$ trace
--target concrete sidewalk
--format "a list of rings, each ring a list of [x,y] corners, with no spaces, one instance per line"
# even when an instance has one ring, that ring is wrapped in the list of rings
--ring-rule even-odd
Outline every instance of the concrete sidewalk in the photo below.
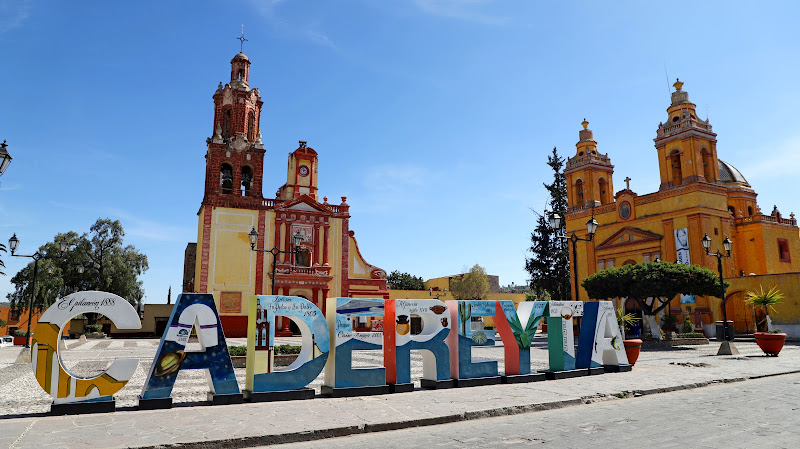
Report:
[[[764,357],[754,343],[736,343],[741,354],[737,356],[714,356],[719,343],[706,346],[675,348],[671,350],[643,352],[633,371],[552,381],[430,391],[423,390],[389,395],[334,399],[319,397],[311,400],[219,406],[182,405],[169,410],[141,411],[123,409],[114,413],[58,417],[50,416],[11,417],[0,420],[0,447],[23,448],[57,447],[64,448],[135,447],[245,447],[306,440],[474,419],[580,405],[595,401],[610,400],[705,386],[719,382],[736,382],[754,378],[800,372],[800,346],[792,343],[786,346],[779,357]]]

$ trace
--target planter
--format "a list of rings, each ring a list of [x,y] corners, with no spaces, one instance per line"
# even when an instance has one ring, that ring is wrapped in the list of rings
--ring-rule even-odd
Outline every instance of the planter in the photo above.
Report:
[[[778,333],[756,332],[754,334],[756,342],[763,352],[770,356],[778,356],[779,353],[784,345],[787,334],[785,333]]]
[[[629,365],[634,365],[638,359],[641,350],[642,340],[640,339],[631,339],[629,340],[623,340],[623,343],[628,360]]]

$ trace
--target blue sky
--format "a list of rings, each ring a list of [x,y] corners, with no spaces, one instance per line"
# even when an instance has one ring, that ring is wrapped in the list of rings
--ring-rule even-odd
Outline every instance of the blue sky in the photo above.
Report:
[[[264,194],[269,198],[285,180],[286,157],[302,138],[320,153],[319,192],[335,203],[344,195],[351,206],[351,224],[366,260],[389,271],[398,270],[429,278],[457,273],[477,262],[501,277],[501,284],[526,282],[524,263],[535,218],[530,208],[543,209],[547,197],[541,183],[551,180],[545,160],[554,145],[563,156],[573,156],[581,120],[588,118],[600,151],[611,156],[619,191],[627,175],[635,192],[647,194],[658,188],[658,166],[652,139],[669,103],[665,66],[671,83],[679,76],[703,119],[707,112],[718,138],[718,156],[740,169],[759,194],[759,204],[767,213],[775,203],[784,215],[800,208],[793,186],[800,163],[798,120],[798,6],[791,2],[545,2],[522,0],[276,0],[270,1],[80,2],[0,0],[0,140],[7,139],[14,162],[0,180],[0,241],[16,233],[26,254],[67,229],[84,233],[99,216],[122,220],[128,242],[147,254],[151,269],[143,276],[147,303],[165,302],[168,287],[180,290],[184,247],[197,236],[197,213],[203,193],[205,139],[212,134],[212,96],[218,83],[229,78],[229,61],[239,50],[240,23],[245,25],[245,52],[252,61],[250,84],[260,89],[264,102],[261,127],[266,148]],[[0,299],[12,289],[8,280],[28,261],[4,255],[8,276],[0,277]]]

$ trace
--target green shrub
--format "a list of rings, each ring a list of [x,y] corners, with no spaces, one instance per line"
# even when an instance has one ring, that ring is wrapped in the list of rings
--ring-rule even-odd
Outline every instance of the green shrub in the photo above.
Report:
[[[5,320],[1,319],[0,320],[0,328],[6,327],[7,323]]]
[[[705,335],[701,333],[693,332],[687,332],[683,333],[677,334],[677,338],[705,338]]]
[[[84,329],[86,333],[98,333],[102,331],[102,325],[98,324],[94,324],[92,325],[88,325],[84,326]]]
[[[231,346],[228,348],[230,356],[246,356],[247,348],[246,346]]]
[[[694,329],[694,327],[688,315],[686,315],[683,322],[682,327],[682,333],[686,334],[687,333],[693,333]]]
[[[18,329],[14,331],[13,336],[18,337],[24,337],[28,335],[26,331],[21,329]]]
[[[301,350],[301,346],[291,345],[279,345],[275,347],[275,354],[299,354]]]
[[[782,333],[782,330],[778,328],[774,328],[771,330],[767,332],[769,333]]]

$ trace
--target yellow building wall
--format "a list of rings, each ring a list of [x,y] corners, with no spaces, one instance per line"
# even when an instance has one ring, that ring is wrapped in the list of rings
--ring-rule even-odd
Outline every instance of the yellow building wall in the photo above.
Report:
[[[743,298],[747,291],[757,290],[763,286],[766,290],[775,286],[786,296],[781,303],[775,306],[775,311],[770,311],[769,315],[774,326],[787,333],[787,338],[800,339],[800,273],[795,272],[791,273],[749,276],[726,279],[731,284],[726,293],[729,298],[734,297]]]

